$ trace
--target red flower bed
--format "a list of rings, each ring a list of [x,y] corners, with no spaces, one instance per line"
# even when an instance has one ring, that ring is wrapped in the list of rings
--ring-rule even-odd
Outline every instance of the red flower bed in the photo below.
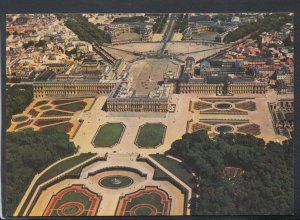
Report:
[[[67,213],[65,209],[68,206],[77,206],[78,210],[74,213],[72,213],[73,216],[78,216],[84,214],[82,213],[86,213],[86,216],[92,216],[96,215],[99,206],[101,201],[101,197],[87,188],[85,188],[81,185],[73,185],[71,186],[63,189],[53,196],[52,197],[43,215],[44,216],[68,216],[72,215],[69,213]],[[85,204],[80,201],[80,197],[79,196],[81,195],[89,198],[90,204]],[[77,193],[78,200],[73,198],[68,195],[72,194],[76,195]]]

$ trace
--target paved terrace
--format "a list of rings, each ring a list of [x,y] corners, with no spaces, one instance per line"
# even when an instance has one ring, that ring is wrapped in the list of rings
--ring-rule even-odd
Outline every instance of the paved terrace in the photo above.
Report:
[[[183,215],[184,205],[184,196],[179,189],[167,181],[157,181],[153,179],[154,168],[144,162],[140,162],[136,161],[136,154],[109,154],[107,162],[99,161],[83,169],[80,179],[67,179],[50,187],[42,193],[31,213],[31,216],[41,216],[46,208],[52,196],[64,188],[73,184],[82,184],[87,187],[93,192],[101,194],[102,200],[96,216],[114,216],[120,196],[124,196],[125,194],[132,193],[147,186],[157,186],[167,192],[172,199],[170,215]],[[111,175],[122,175],[130,177],[134,180],[133,184],[125,188],[115,189],[112,190],[107,188],[101,187],[98,183],[99,180],[104,177]],[[135,173],[130,171],[123,171],[119,170],[115,171],[107,171],[99,173],[93,176],[89,176],[89,173],[94,172],[100,169],[115,166],[121,166],[135,168],[148,175],[146,177],[142,177]],[[181,183],[183,182],[171,174],[174,179]],[[191,196],[191,190],[188,186],[189,196]]]

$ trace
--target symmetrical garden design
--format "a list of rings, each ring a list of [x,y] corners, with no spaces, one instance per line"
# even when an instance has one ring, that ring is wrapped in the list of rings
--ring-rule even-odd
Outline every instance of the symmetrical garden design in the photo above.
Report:
[[[50,128],[64,129],[70,135],[71,139],[76,133],[81,124],[74,116],[81,111],[88,110],[93,104],[96,98],[57,98],[53,99],[45,99],[34,101],[26,108],[22,114],[16,115],[12,118],[12,122],[9,131],[17,131],[21,129],[25,129],[30,128],[34,130],[39,131]]]
[[[73,185],[63,189],[53,196],[52,197],[44,212],[43,216],[95,216],[101,201],[101,196],[98,195],[90,191],[89,189],[85,188],[81,185]]]
[[[155,148],[163,144],[166,131],[166,127],[167,128],[164,124],[160,123],[147,123],[139,127],[139,129],[135,140],[135,143],[138,147],[143,148]]]
[[[187,122],[187,132],[194,132],[200,130],[206,130],[209,134],[211,136],[221,132],[227,133],[230,132],[237,132],[254,135],[258,135],[261,134],[260,130],[260,126],[254,123],[249,120],[249,112],[257,111],[256,104],[252,98],[211,98],[203,98],[203,99],[191,101],[190,106],[190,111],[194,113],[194,119]],[[238,117],[235,119],[231,117],[236,115]],[[201,117],[201,115],[209,115],[206,117]]]
[[[168,194],[163,190],[153,186],[147,186],[145,188],[130,194],[125,195],[125,196],[120,198],[116,213],[116,216],[166,216],[170,215],[171,205],[171,200]]]
[[[111,147],[116,144],[119,143],[125,130],[125,125],[122,123],[108,123],[104,125],[99,127],[93,140],[92,139],[92,144],[96,147]]]

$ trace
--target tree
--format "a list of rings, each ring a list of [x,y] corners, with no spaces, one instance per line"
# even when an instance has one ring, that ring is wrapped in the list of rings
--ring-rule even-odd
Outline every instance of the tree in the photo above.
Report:
[[[171,148],[167,153],[181,159],[185,165],[189,167],[197,176],[200,181],[200,189],[193,189],[193,192],[200,190],[200,198],[192,198],[191,211],[192,215],[204,215],[211,214],[218,215],[237,214],[241,215],[250,214],[272,215],[289,214],[293,213],[293,139],[285,141],[281,144],[273,142],[266,143],[261,139],[250,135],[234,134],[220,134],[213,140],[209,138],[206,131],[198,131],[198,132],[183,135],[182,139],[174,141]],[[224,168],[228,166],[243,169],[245,173],[241,176],[229,179],[224,174]]]
[[[69,142],[69,136],[64,132],[53,129],[47,131],[37,132],[27,129],[22,131],[10,133],[10,132],[7,133],[6,148],[7,148],[6,163],[7,170],[6,171],[6,199],[7,215],[12,216],[12,215],[23,196],[26,190],[30,184],[35,174],[39,173],[52,163],[60,159],[73,154],[76,152],[76,148],[73,142]]]

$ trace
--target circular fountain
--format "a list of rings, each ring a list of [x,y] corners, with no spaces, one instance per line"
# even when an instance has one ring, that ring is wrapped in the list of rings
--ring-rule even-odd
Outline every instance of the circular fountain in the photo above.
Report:
[[[115,189],[126,187],[130,186],[133,182],[133,179],[127,176],[119,175],[114,175],[112,176],[108,176],[104,177],[99,180],[99,184],[101,187]]]

